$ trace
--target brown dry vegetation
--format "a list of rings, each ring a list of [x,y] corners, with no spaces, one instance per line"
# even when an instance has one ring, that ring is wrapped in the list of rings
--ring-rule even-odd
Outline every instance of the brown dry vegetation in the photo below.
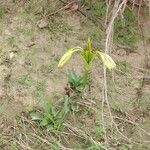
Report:
[[[63,125],[62,129],[58,130],[47,131],[46,127],[41,129],[30,117],[30,112],[37,110],[42,110],[41,105],[41,97],[51,103],[58,100],[64,93],[64,89],[67,83],[66,72],[68,69],[73,67],[78,74],[82,73],[82,65],[78,56],[74,56],[72,60],[62,69],[58,69],[57,65],[60,58],[68,48],[79,45],[83,46],[88,35],[90,35],[93,42],[94,47],[98,49],[105,49],[105,41],[106,37],[105,32],[106,27],[105,23],[106,7],[104,1],[92,0],[91,1],[85,0],[72,1],[62,0],[1,0],[0,3],[0,94],[0,149],[5,150],[85,150],[101,150],[105,149],[112,150],[146,150],[150,149],[150,73],[150,20],[148,12],[148,7],[149,1],[140,1],[143,3],[136,2],[133,9],[133,2],[129,1],[126,7],[129,11],[126,16],[125,21],[126,26],[122,27],[116,20],[116,28],[114,28],[114,40],[111,49],[110,54],[117,64],[117,68],[112,72],[107,72],[107,89],[108,99],[112,116],[108,113],[109,109],[105,103],[103,105],[103,67],[96,61],[93,66],[92,73],[92,88],[91,95],[85,95],[81,97],[73,99],[75,107],[75,115],[69,114]],[[108,16],[108,22],[112,15]]]

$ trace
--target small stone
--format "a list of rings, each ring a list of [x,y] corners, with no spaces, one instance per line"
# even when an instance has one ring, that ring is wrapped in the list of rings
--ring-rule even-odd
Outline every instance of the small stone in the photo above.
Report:
[[[14,54],[15,56],[14,52],[12,52],[9,54],[10,60],[14,57]]]
[[[48,25],[47,21],[43,19],[41,21],[40,19],[37,23],[37,26],[41,29],[46,28]]]
[[[120,56],[125,56],[126,55],[126,51],[122,49],[118,50],[117,49],[117,54]]]

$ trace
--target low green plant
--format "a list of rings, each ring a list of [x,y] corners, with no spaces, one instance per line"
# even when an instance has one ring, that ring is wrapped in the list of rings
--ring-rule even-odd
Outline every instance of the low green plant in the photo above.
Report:
[[[125,145],[121,145],[119,148],[119,150],[127,150],[127,147]]]
[[[28,74],[23,74],[25,75],[21,75],[19,78],[19,82],[18,80],[19,83],[24,85],[27,86],[31,87],[34,81],[33,81],[32,77]]]
[[[110,56],[106,54],[99,50],[95,50],[92,46],[92,44],[90,38],[88,38],[87,43],[85,48],[80,47],[78,46],[70,49],[63,55],[58,64],[59,69],[60,68],[64,66],[70,59],[75,52],[79,54],[84,64],[83,69],[84,67],[84,76],[88,82],[89,86],[90,80],[91,78],[90,77],[92,64],[94,60],[94,59],[99,58],[99,59],[108,69],[112,69],[115,68],[116,64],[115,63]]]
[[[115,101],[112,105],[112,109],[116,112],[120,112],[121,109],[119,108],[121,107],[119,102],[117,101]]]
[[[98,127],[98,126],[94,128],[94,135],[97,137],[103,137],[103,136],[105,132],[103,128],[104,127]]]
[[[64,32],[68,32],[72,30],[72,26],[71,26],[66,22],[64,22],[62,28],[63,33]]]
[[[138,37],[138,33],[136,28],[136,24],[137,20],[135,16],[132,11],[128,8],[126,8],[123,14],[124,18],[123,18],[120,16],[117,17],[114,24],[114,39],[121,44],[126,45],[132,47],[134,47],[135,42],[136,42]]]
[[[89,150],[104,150],[97,144],[92,144],[86,149]]]
[[[95,2],[97,3],[93,4],[91,8],[94,14],[98,16],[102,16],[100,17],[105,16],[106,12],[106,7],[105,3],[101,2]]]
[[[15,45],[16,41],[15,37],[9,37],[8,40],[9,45],[13,47]]]
[[[87,82],[85,77],[83,76],[77,75],[76,72],[72,69],[73,70],[69,70],[67,74],[68,80],[69,85],[72,90],[77,91],[81,91],[85,86]]]
[[[98,26],[93,26],[91,29],[89,34],[90,34],[92,38],[96,41],[98,41],[102,40],[102,32]],[[100,33],[101,33],[101,34],[100,35]]]
[[[124,60],[117,62],[118,67],[121,72],[124,73],[129,72],[130,63],[128,61]]]
[[[47,127],[47,128],[49,131],[54,129],[59,130],[61,128],[64,121],[69,111],[69,98],[66,96],[64,96],[59,102],[62,102],[63,99],[63,104],[62,109],[61,107],[58,111],[58,102],[56,103],[52,104],[45,101],[44,101],[42,105],[43,111],[44,112],[33,112],[30,114],[32,119],[33,120],[38,122],[40,127]]]
[[[0,6],[0,19],[4,16],[5,12],[5,10],[3,6]]]
[[[50,20],[48,23],[48,29],[52,31],[58,30],[60,28],[60,24],[55,20]]]
[[[44,95],[44,92],[46,88],[46,80],[42,79],[44,80],[41,80],[37,81],[35,88],[35,94],[39,99],[40,97],[40,96]]]

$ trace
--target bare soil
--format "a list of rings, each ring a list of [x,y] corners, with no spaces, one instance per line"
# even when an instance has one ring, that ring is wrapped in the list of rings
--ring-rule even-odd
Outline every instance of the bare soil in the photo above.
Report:
[[[64,93],[64,88],[67,84],[66,71],[74,67],[78,74],[82,73],[82,64],[78,56],[74,56],[72,60],[62,70],[57,68],[58,61],[64,52],[69,48],[79,45],[83,46],[88,35],[92,33],[97,26],[89,19],[76,10],[69,9],[64,9],[57,14],[58,8],[61,8],[65,5],[59,1],[51,1],[51,5],[47,8],[47,4],[41,1],[15,1],[3,0],[0,4],[0,92],[0,149],[9,150],[28,150],[69,149],[81,149],[98,150],[96,148],[92,148],[93,140],[100,142],[104,141],[103,137],[94,133],[94,129],[100,126],[96,124],[101,115],[101,104],[103,93],[103,70],[97,59],[93,67],[92,74],[92,100],[82,99],[80,108],[82,110],[76,114],[76,122],[71,118],[66,121],[66,130],[61,132],[57,131],[51,133],[37,127],[35,122],[32,121],[28,112],[36,108],[40,107],[40,100],[39,93],[43,95],[45,99],[52,99]],[[146,19],[141,20],[141,25],[143,37],[140,37],[135,45],[135,51],[130,50],[126,47],[119,47],[115,45],[111,55],[118,64],[118,68],[112,73],[108,71],[108,96],[114,119],[121,133],[128,137],[128,139],[123,137],[111,127],[110,119],[107,107],[105,108],[104,113],[107,131],[107,136],[111,145],[111,150],[150,150],[150,78],[150,21],[147,17]],[[96,35],[96,40],[92,39],[95,46],[100,49],[104,46],[103,41],[104,37],[98,37],[97,32]],[[47,13],[54,12],[54,15],[47,17]],[[41,9],[44,8],[45,12]]]

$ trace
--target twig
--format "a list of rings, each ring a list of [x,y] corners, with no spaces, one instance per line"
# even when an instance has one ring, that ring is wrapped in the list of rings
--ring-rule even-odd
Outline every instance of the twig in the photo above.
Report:
[[[47,17],[49,17],[58,13],[61,11],[66,9],[69,8],[70,5],[74,3],[75,2],[71,2],[67,4],[63,7],[47,15]]]
[[[96,141],[90,136],[81,130],[75,127],[73,127],[69,124],[67,122],[66,126],[75,132],[76,132],[84,137],[88,137],[89,141],[90,141],[94,144],[99,146],[105,150],[109,150],[107,148],[103,146],[100,142]]]
[[[119,11],[121,11],[122,7],[124,9],[123,5],[124,6],[125,6],[127,2],[127,0],[123,0],[120,4],[120,1],[115,2],[114,6],[114,10],[112,14],[112,17],[110,21],[106,30],[106,33],[107,37],[106,35],[105,50],[106,55],[109,51],[110,45],[111,45],[110,40],[112,43],[111,37],[112,39],[113,30],[114,20],[115,20],[117,16]],[[118,133],[124,138],[128,141],[131,142],[131,140],[120,132],[117,125],[114,120],[111,112],[110,105],[108,100],[107,89],[107,75],[106,68],[104,65],[103,71],[104,69],[103,73],[104,83],[104,90],[103,95],[104,93],[104,100],[102,101],[105,101],[107,105],[110,117],[111,117],[111,125],[114,125]]]
[[[139,124],[136,123],[130,120],[129,120],[115,116],[113,116],[113,118],[121,120],[133,125],[136,126],[146,134],[149,136],[150,136],[150,133],[143,129],[144,128],[139,127]]]

